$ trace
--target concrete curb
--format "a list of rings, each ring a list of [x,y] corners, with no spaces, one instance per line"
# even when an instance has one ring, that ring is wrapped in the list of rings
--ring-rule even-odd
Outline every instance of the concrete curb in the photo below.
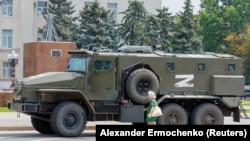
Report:
[[[0,131],[19,131],[32,130],[36,130],[32,127],[28,126],[21,126],[23,127],[19,126],[21,127],[0,127]],[[86,126],[85,130],[95,130],[96,128],[94,125],[92,126]]]
[[[17,131],[20,130],[18,131],[25,130],[34,130],[34,128],[32,127],[0,127],[0,131]]]

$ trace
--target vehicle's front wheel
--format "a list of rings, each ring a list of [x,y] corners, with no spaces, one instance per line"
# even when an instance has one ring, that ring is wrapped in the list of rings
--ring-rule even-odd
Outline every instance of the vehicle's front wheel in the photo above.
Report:
[[[56,106],[52,112],[51,117],[51,126],[55,133],[60,136],[71,137],[79,136],[82,133],[86,126],[87,120],[86,112],[84,110],[80,105],[74,102],[64,102]]]

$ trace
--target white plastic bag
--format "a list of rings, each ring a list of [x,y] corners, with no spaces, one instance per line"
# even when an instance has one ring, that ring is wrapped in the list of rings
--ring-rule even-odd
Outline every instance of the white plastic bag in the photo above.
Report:
[[[160,107],[159,106],[157,106],[153,108],[152,107],[153,111],[152,111],[150,116],[153,117],[158,117],[163,115],[163,114]]]

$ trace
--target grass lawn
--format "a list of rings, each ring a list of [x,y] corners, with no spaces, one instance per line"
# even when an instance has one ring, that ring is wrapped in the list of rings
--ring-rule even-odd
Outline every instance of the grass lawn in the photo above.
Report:
[[[9,110],[8,107],[0,107],[0,112],[15,112],[13,110]]]
[[[241,100],[243,107],[247,107],[245,108],[247,113],[250,113],[250,100]]]
[[[242,105],[245,106],[250,106],[250,100],[241,100]]]

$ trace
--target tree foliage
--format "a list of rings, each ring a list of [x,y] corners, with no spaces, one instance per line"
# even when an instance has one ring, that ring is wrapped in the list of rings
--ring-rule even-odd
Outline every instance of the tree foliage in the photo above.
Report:
[[[250,84],[250,26],[248,25],[245,31],[246,32],[236,33],[232,33],[228,35],[225,39],[229,46],[228,51],[231,55],[232,54],[239,56],[243,59],[243,65],[244,69],[243,73],[245,77],[246,83],[249,84]]]
[[[120,13],[123,14],[124,14],[124,16],[119,27],[119,30],[121,38],[123,39],[125,44],[130,45],[143,45],[148,42],[149,42],[149,39],[145,30],[144,23],[148,15],[148,13],[145,8],[143,2],[142,2],[134,0],[133,1],[129,1],[129,5],[126,11]]]
[[[201,3],[201,10],[199,14],[199,21],[201,29],[200,31],[200,35],[203,36],[202,43],[203,43],[203,47],[205,51],[216,52],[222,52],[227,53],[228,44],[223,39],[233,32],[242,32],[247,21],[248,23],[250,19],[250,5],[249,0],[202,0]]]
[[[91,50],[94,48],[96,48],[100,50],[116,46],[114,43],[115,41],[111,39],[118,34],[116,34],[117,30],[116,27],[115,22],[111,20],[110,13],[111,12],[107,10],[100,6],[100,4],[97,0],[91,5],[87,5],[80,11],[79,26],[79,30],[78,35],[76,40],[78,48],[85,48]]]
[[[71,41],[72,39],[72,29],[74,25],[74,21],[78,18],[73,16],[74,12],[75,12],[74,7],[73,5],[72,7],[72,1],[64,0],[49,0],[48,9],[48,10],[43,12],[43,15],[46,20],[46,14],[52,14],[55,16],[53,20],[53,24],[55,28],[55,30],[58,36],[60,41]],[[38,30],[41,32],[45,31],[46,26],[45,28],[45,26],[41,29]]]
[[[227,51],[229,54],[238,55],[236,56],[241,56],[241,53],[242,55],[244,49],[242,48],[242,44],[245,42],[243,37],[244,35],[243,36],[238,34],[235,32],[228,34],[228,36],[223,40],[226,41],[228,45]]]
[[[246,83],[246,84],[250,84],[250,26],[248,26],[246,33],[246,35],[244,39],[245,39],[245,41],[242,46],[241,48],[243,48],[240,50],[241,54],[241,55],[244,61],[243,65],[244,69],[243,73],[245,77]]]
[[[115,13],[110,13],[110,15],[108,17],[109,26],[108,27],[109,31],[108,29],[108,34],[111,39],[111,42],[108,48],[111,49],[113,49],[114,51],[118,51],[117,50],[120,45],[120,40],[121,40],[119,35],[118,26],[115,19],[112,17],[114,17],[113,14]]]
[[[145,33],[147,34],[146,36],[148,37],[147,44],[148,45],[156,47],[157,44],[159,44],[159,38],[160,40],[159,33],[159,21],[156,16],[152,15],[149,15],[145,20]]]
[[[180,12],[178,15],[180,19],[180,23],[178,24],[173,36],[173,52],[176,53],[183,53],[185,54],[190,53],[194,54],[202,52],[201,40],[197,37],[194,29],[195,23],[196,25],[195,20],[193,14],[193,7],[191,4],[191,0],[185,0],[184,5],[184,12]]]
[[[167,7],[163,7],[162,9],[157,9],[158,14],[156,15],[158,22],[159,37],[158,42],[161,46],[162,50],[166,52],[172,52],[172,42],[173,38],[172,33],[174,32],[175,26],[174,22],[174,18]]]

